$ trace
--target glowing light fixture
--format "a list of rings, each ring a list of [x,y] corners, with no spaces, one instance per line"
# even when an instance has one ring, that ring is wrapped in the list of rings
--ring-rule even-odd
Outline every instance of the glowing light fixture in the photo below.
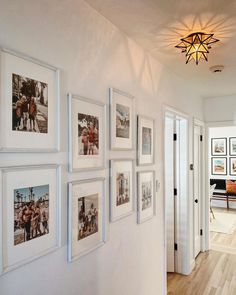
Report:
[[[197,32],[191,34],[184,38],[180,39],[182,41],[177,45],[174,47],[179,48],[183,51],[182,52],[186,54],[186,65],[189,61],[194,60],[198,66],[198,64],[201,58],[206,61],[208,61],[209,48],[210,50],[211,48],[211,44],[218,42],[220,40],[213,38],[213,34],[206,34],[202,32]]]

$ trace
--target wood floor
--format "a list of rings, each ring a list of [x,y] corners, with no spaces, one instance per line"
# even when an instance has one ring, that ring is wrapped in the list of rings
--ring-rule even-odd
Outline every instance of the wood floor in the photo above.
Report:
[[[210,251],[200,254],[197,259],[195,267],[191,275],[187,276],[182,275],[178,274],[168,274],[168,295],[236,295],[236,255],[210,250]]]
[[[217,250],[222,249],[222,251],[231,252],[232,252],[233,249],[236,254],[236,229],[235,227],[234,233],[230,235],[228,234],[218,233],[214,232],[210,232],[210,237],[212,248],[213,250]],[[236,214],[236,210],[235,209],[231,209],[227,210],[228,209],[213,208],[213,211],[216,212],[222,212],[227,213],[227,212],[231,214]]]

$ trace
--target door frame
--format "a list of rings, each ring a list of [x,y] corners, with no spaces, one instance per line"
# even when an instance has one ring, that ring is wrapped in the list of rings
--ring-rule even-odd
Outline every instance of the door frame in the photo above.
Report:
[[[165,118],[167,114],[172,114],[176,118],[178,117],[186,120],[186,149],[187,153],[186,160],[186,190],[187,196],[189,193],[189,182],[190,178],[189,167],[189,156],[190,148],[189,150],[190,137],[190,133],[191,129],[189,128],[190,124],[189,116],[185,113],[163,103],[162,108],[162,121],[163,127],[162,142],[163,160],[165,157]],[[192,250],[190,246],[190,240],[191,238],[189,222],[184,227],[186,227],[186,234],[184,242],[187,251],[182,255],[178,250],[178,261],[182,261],[179,263],[179,267],[178,271],[183,274],[187,275],[191,272],[192,268],[190,257],[190,253]],[[165,186],[163,186],[163,212],[164,212],[163,216],[164,238],[164,294],[168,293],[167,292],[167,252],[166,229],[166,225],[165,221],[166,216],[165,211],[166,213],[165,192]],[[165,166],[163,161],[163,183],[165,183]],[[190,201],[186,200],[186,208],[190,208]],[[186,212],[187,216],[187,219],[189,219],[189,212]]]
[[[210,195],[210,187],[209,182],[210,178],[209,176],[211,172],[209,162],[211,157],[209,152],[211,147],[210,148],[209,135],[209,129],[211,128],[224,127],[236,126],[236,122],[231,120],[227,121],[226,119],[226,121],[222,121],[208,122],[205,123],[205,131],[206,135],[205,150],[206,155],[205,157],[206,161],[205,170],[205,179],[207,179],[207,181],[205,181],[205,194],[206,198],[205,199],[205,210],[204,214],[205,218],[205,236],[204,243],[205,251],[211,250],[210,249],[210,202],[208,197],[206,197]]]
[[[202,155],[201,176],[201,180],[202,186],[201,191],[201,195],[200,206],[201,204],[200,213],[200,219],[202,232],[200,250],[202,252],[206,251],[206,238],[208,234],[206,220],[207,220],[206,211],[207,196],[205,188],[206,186],[206,168],[204,164],[205,163],[206,165],[206,151],[208,147],[208,136],[206,136],[206,132],[205,123],[201,120],[194,118],[193,121],[193,150],[192,148],[193,156],[193,162],[194,160],[194,130],[195,126],[201,127],[201,132],[203,139],[201,152],[202,150]],[[195,225],[194,223],[195,221],[194,216],[195,218],[194,201],[195,198],[194,193],[194,169],[193,171],[193,200],[192,198],[193,206],[193,251],[194,257],[195,255]],[[195,261],[195,257],[194,258]]]

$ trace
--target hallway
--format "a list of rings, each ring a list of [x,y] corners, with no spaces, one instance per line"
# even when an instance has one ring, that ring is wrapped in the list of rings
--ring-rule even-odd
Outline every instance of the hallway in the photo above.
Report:
[[[236,294],[236,255],[228,254],[210,250],[212,251],[202,253],[198,256],[195,267],[191,275],[187,276],[182,275],[178,274],[168,274],[168,295],[232,295]]]

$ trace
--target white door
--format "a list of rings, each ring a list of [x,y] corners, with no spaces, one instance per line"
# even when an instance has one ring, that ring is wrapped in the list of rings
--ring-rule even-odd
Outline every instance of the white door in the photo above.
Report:
[[[175,238],[175,225],[174,190],[174,144],[173,140],[174,128],[174,119],[170,117],[166,116],[165,121],[165,216],[166,238],[166,249],[167,249],[166,253],[167,257],[166,256],[167,264],[167,272],[175,272],[175,252],[174,248]]]
[[[195,257],[198,255],[201,250],[201,237],[200,233],[201,229],[201,204],[202,178],[202,174],[201,176],[202,168],[202,152],[201,131],[201,127],[196,125],[194,127],[194,251]]]

